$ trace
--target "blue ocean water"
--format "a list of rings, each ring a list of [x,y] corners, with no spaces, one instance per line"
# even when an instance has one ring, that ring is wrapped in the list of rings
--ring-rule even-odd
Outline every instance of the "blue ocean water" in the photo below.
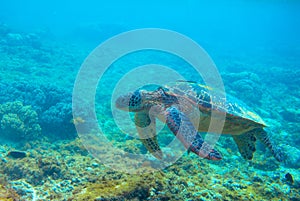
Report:
[[[300,178],[300,93],[300,2],[291,0],[259,1],[214,1],[210,2],[193,0],[181,1],[100,1],[90,0],[82,2],[64,1],[11,0],[7,2],[0,2],[0,180],[0,200],[299,200]],[[155,135],[165,157],[163,161],[151,156],[151,149],[140,140],[135,124],[146,119],[115,108],[115,101],[119,95],[148,83],[148,91],[156,91],[156,84],[168,80],[186,80],[206,84],[187,59],[165,51],[142,46],[153,39],[154,35],[144,35],[140,43],[142,48],[138,51],[123,55],[112,61],[101,78],[95,77],[107,61],[124,48],[136,46],[135,38],[127,37],[121,44],[102,49],[97,46],[121,33],[150,28],[158,30],[170,30],[188,37],[201,46],[210,57],[217,69],[222,80],[226,94],[230,94],[246,104],[269,125],[266,129],[274,147],[279,147],[283,154],[283,162],[276,161],[271,151],[258,139],[252,161],[244,159],[231,136],[221,136],[214,148],[224,156],[221,161],[203,160],[195,154],[186,152],[180,143],[169,146],[175,140],[171,131],[163,122],[157,122]],[[176,46],[178,50],[186,50],[187,43],[177,45],[178,39],[168,43],[173,37],[162,37],[159,44],[169,44],[165,48]],[[197,60],[198,53],[192,48],[188,58]],[[162,104],[162,99],[151,99],[150,104]],[[232,115],[243,117],[238,106]],[[84,72],[84,67],[94,65],[93,71]],[[183,100],[187,100],[190,109],[194,102],[184,96]],[[171,90],[163,86],[167,96]],[[91,125],[97,125],[101,130],[93,129]],[[85,79],[78,82],[80,75]],[[171,106],[164,101],[164,107]],[[245,145],[251,141],[246,138]],[[254,114],[247,113],[252,119]]]

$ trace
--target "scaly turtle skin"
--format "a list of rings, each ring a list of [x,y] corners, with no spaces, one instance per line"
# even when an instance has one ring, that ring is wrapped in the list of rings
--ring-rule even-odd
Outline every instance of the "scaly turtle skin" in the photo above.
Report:
[[[225,115],[225,121],[222,134],[230,134],[236,143],[241,154],[246,159],[251,160],[255,151],[255,142],[257,138],[266,146],[270,149],[274,157],[279,161],[283,161],[283,155],[280,149],[273,144],[264,128],[266,125],[262,119],[246,105],[241,101],[229,95],[226,95],[226,100],[220,95],[210,87],[193,82],[179,81],[151,91],[142,89],[119,97],[116,101],[116,107],[122,110],[131,112],[135,112],[135,123],[142,142],[149,151],[157,158],[161,159],[163,155],[156,138],[156,118],[164,121],[175,136],[179,139],[188,150],[204,158],[212,160],[218,160],[222,159],[221,154],[202,139],[200,132],[207,132],[212,118],[216,118],[217,121],[220,115]],[[212,116],[212,111],[218,115]],[[214,98],[212,101],[212,94],[214,94]],[[198,113],[195,116],[195,109]]]

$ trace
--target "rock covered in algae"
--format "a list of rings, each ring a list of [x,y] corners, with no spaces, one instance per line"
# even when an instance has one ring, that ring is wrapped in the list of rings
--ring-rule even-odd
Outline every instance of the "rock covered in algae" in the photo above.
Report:
[[[41,128],[38,122],[38,118],[37,113],[33,110],[31,106],[24,106],[22,102],[18,101],[13,102],[8,102],[0,105],[0,126],[1,136],[3,136],[13,140],[17,140],[22,139],[31,140],[35,139],[39,136],[41,132]]]
[[[73,193],[74,197],[72,198],[77,201],[82,201],[99,200],[103,201],[116,200],[146,200],[150,195],[154,188],[157,191],[161,190],[162,186],[163,186],[162,181],[162,177],[161,173],[153,173],[155,174],[135,175],[124,175],[119,179],[109,179],[109,175],[107,178],[102,178],[102,180],[95,183],[89,183],[85,188],[76,190]]]
[[[43,158],[40,158],[38,161],[38,166],[41,171],[42,171],[44,177],[45,176],[50,176],[54,179],[57,179],[62,177],[63,171],[66,168],[65,165],[58,161],[56,158],[52,157],[47,157]]]
[[[9,188],[7,188],[1,184],[0,185],[0,200],[3,201],[12,201],[19,200],[19,196],[13,189]]]

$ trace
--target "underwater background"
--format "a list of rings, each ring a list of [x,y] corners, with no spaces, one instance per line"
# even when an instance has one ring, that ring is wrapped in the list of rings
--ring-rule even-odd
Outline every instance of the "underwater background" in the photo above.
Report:
[[[139,1],[135,0],[123,1],[69,1],[10,0],[0,2],[0,200],[175,200],[300,200],[300,27],[300,2],[291,0],[257,1],[213,1],[209,2],[193,0]],[[142,28],[156,28],[169,29],[188,36],[204,48],[215,63],[222,77],[226,91],[244,102],[263,118],[268,125],[273,141],[282,147],[286,159],[280,163],[275,160],[269,150],[257,143],[257,149],[252,160],[248,161],[242,158],[233,140],[228,137],[221,137],[217,144],[217,148],[224,155],[221,161],[200,160],[195,154],[185,154],[174,164],[162,170],[149,173],[129,174],[110,169],[90,155],[78,136],[74,125],[85,119],[72,119],[72,91],[76,77],[81,65],[90,52],[102,42],[119,33]],[[101,81],[96,100],[97,119],[115,147],[131,153],[144,153],[148,152],[140,141],[125,134],[115,123],[111,115],[111,102],[110,97],[114,84],[122,77],[123,73],[136,66],[151,63],[160,63],[171,67],[181,72],[187,80],[198,81],[181,60],[165,54],[146,51],[115,63]],[[165,145],[173,135],[168,129],[163,129],[159,134],[160,144]],[[106,153],[108,157],[114,156],[113,150]],[[150,164],[144,164],[148,169]]]

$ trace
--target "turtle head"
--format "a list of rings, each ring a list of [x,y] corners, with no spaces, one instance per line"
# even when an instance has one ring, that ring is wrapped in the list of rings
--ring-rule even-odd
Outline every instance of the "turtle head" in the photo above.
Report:
[[[158,88],[157,90],[153,91],[146,90],[142,89],[139,89],[134,92],[131,92],[124,95],[118,97],[115,104],[117,108],[125,111],[134,112],[138,112],[142,110],[148,110],[152,107],[154,106],[158,106],[162,104],[166,104],[167,105],[174,102],[173,97],[168,95],[162,88]]]
[[[137,112],[142,110],[144,109],[143,100],[143,94],[141,90],[136,90],[135,92],[131,92],[120,96],[118,97],[115,103],[116,107],[121,110],[133,112]]]

